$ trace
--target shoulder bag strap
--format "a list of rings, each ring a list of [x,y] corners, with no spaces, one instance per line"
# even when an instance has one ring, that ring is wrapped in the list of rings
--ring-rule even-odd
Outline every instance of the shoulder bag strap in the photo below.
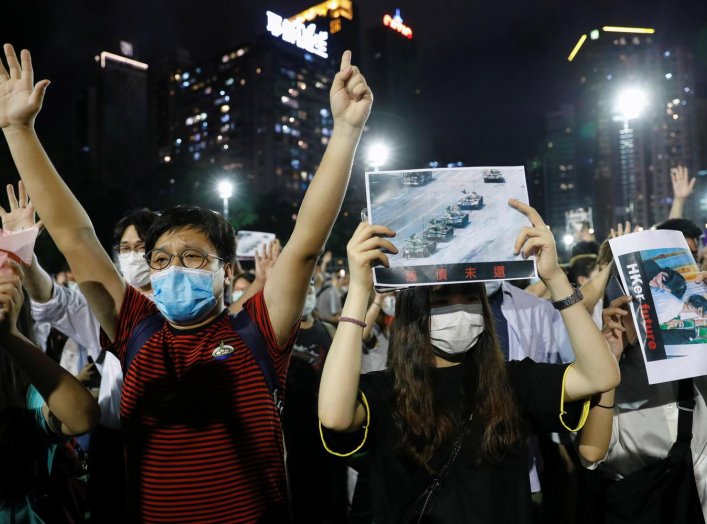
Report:
[[[448,459],[438,475],[434,477],[423,493],[408,508],[404,514],[402,522],[408,523],[412,522],[421,523],[422,519],[431,508],[430,502],[432,497],[438,492],[449,473],[461,449],[467,428],[473,417],[473,412],[462,427],[459,434],[455,440],[453,449]]]
[[[682,442],[689,445],[692,439],[693,416],[695,404],[693,381],[692,378],[683,379],[678,382],[678,429],[677,442]]]

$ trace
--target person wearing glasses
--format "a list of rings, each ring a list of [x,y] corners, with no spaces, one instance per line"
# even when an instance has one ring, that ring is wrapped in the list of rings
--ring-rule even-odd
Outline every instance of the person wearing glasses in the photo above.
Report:
[[[88,215],[51,164],[35,132],[33,123],[41,107],[49,80],[34,83],[30,53],[24,49],[19,58],[10,44],[4,46],[8,69],[0,66],[0,124],[17,168],[50,235],[67,260],[102,330],[103,341],[126,367],[128,348],[142,322],[159,312],[163,318],[160,328],[141,344],[126,373],[120,407],[126,458],[130,522],[288,522],[287,492],[279,414],[259,365],[248,347],[234,329],[224,303],[224,292],[234,275],[235,237],[233,228],[219,213],[195,207],[180,207],[168,210],[155,220],[145,238],[145,257],[149,267],[154,302],[125,282],[101,246]],[[305,195],[291,237],[274,265],[263,290],[246,302],[241,318],[263,338],[266,352],[283,385],[312,273],[338,213],[348,184],[354,152],[371,109],[373,95],[357,67],[351,65],[351,52],[345,51],[329,92],[334,125],[328,146]]]

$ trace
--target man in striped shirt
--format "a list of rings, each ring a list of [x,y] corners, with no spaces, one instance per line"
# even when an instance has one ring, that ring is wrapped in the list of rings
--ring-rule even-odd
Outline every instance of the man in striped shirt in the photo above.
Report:
[[[134,522],[283,522],[287,518],[281,430],[276,409],[257,363],[233,328],[224,306],[223,293],[232,277],[235,251],[232,227],[216,213],[198,208],[179,208],[165,212],[148,233],[145,256],[150,266],[154,304],[125,283],[99,242],[88,216],[51,164],[34,131],[34,120],[40,109],[48,81],[34,83],[30,53],[22,50],[21,63],[11,45],[4,46],[8,69],[0,66],[0,124],[19,172],[49,233],[67,260],[102,329],[105,341],[126,367],[131,337],[136,327],[159,311],[165,320],[140,348],[126,372],[121,410],[128,468],[129,502]],[[244,310],[259,333],[282,384],[311,276],[339,210],[348,183],[353,155],[372,104],[372,94],[358,68],[352,66],[350,52],[345,52],[329,94],[334,127],[326,152],[304,198],[293,233],[277,261],[263,290],[246,302]]]

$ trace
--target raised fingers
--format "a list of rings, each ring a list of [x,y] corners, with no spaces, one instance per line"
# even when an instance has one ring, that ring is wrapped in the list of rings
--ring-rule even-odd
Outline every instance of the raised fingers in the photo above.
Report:
[[[8,43],[4,45],[5,56],[7,60],[9,71],[9,75],[11,79],[21,79],[21,67],[13,47],[11,44]]]
[[[28,207],[28,201],[26,189],[23,182],[20,180],[18,184],[18,201],[19,207],[23,208],[24,207]]]
[[[341,60],[340,69],[341,72],[345,71],[351,64],[351,58],[352,54],[350,50],[347,50],[343,52]]]
[[[547,236],[549,232],[546,228],[534,227],[523,227],[520,232],[516,240],[514,248],[514,255],[519,254],[521,250],[528,240],[530,238],[534,238],[543,236]]]
[[[19,204],[15,192],[13,184],[7,184],[6,189],[8,200],[10,207],[10,211],[13,211],[19,207]]]
[[[20,57],[21,61],[21,77],[28,80],[30,84],[33,84],[33,68],[32,64],[30,51],[26,49],[22,49]]]
[[[546,227],[545,223],[537,211],[533,208],[527,204],[516,199],[509,199],[508,204],[512,207],[526,216],[534,227]]]

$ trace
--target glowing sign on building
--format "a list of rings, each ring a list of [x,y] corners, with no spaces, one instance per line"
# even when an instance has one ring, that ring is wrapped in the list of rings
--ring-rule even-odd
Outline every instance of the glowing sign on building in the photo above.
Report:
[[[388,27],[398,32],[407,38],[411,40],[413,36],[413,32],[411,28],[403,23],[403,19],[400,15],[400,9],[396,9],[395,16],[391,17],[389,14],[384,15],[383,20],[383,24]]]
[[[328,58],[327,46],[328,42],[328,33],[324,31],[317,32],[315,24],[310,24],[306,26],[302,23],[296,20],[289,20],[267,10],[267,29],[273,36],[277,37],[306,51],[317,55],[323,58]]]

